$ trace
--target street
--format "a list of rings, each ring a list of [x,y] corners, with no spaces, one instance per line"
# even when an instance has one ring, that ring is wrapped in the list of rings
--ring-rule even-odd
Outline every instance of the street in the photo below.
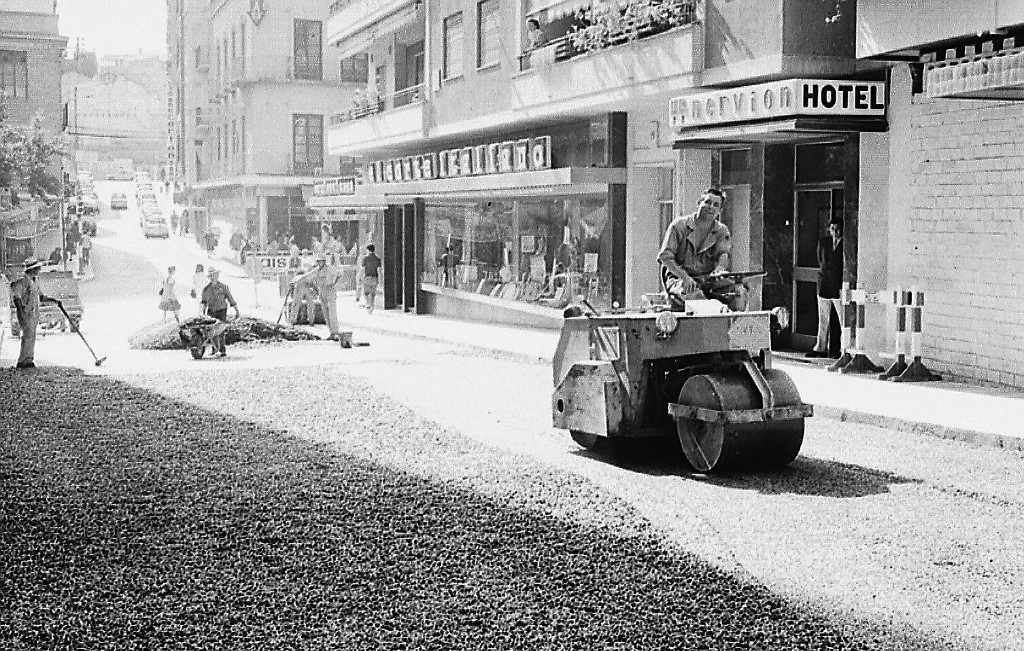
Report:
[[[809,419],[801,456],[779,472],[715,476],[692,474],[673,445],[631,449],[613,457],[584,452],[550,422],[551,371],[546,364],[454,344],[372,333],[369,347],[343,351],[330,342],[235,346],[225,360],[194,362],[185,351],[131,351],[129,336],[159,319],[157,290],[168,265],[175,264],[184,317],[198,313],[187,291],[196,262],[209,264],[192,239],[146,240],[133,207],[115,214],[105,204],[93,255],[96,278],[81,287],[86,312],[81,331],[107,363],[98,369],[75,335],[49,335],[38,346],[41,372],[17,375],[10,368],[17,341],[8,338],[0,378],[6,401],[0,435],[0,553],[13,560],[0,579],[0,606],[14,615],[0,625],[0,638],[19,631],[54,598],[59,603],[29,648],[41,648],[66,626],[106,640],[112,627],[168,634],[168,648],[189,648],[190,641],[236,629],[239,648],[257,643],[242,630],[259,629],[285,647],[317,641],[324,648],[448,648],[476,635],[474,648],[845,648],[1024,649],[1024,455],[818,417]],[[232,271],[224,277],[246,312],[274,319],[277,287],[262,282],[258,311],[251,282]],[[79,621],[86,602],[103,603],[110,615]],[[245,597],[216,595],[218,584],[244,585]],[[131,184],[96,183],[102,201]],[[168,613],[197,622],[188,635]],[[237,622],[217,611],[231,605],[240,611]],[[263,623],[282,621],[294,618],[272,635]],[[185,608],[180,595],[199,595],[210,592]],[[363,556],[338,557],[329,545]],[[774,609],[797,613],[774,619]]]

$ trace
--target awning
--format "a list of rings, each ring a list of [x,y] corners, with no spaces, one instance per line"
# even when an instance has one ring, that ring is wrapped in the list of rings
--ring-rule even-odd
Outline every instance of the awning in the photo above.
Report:
[[[407,202],[419,198],[430,199],[446,198],[450,199],[473,198],[489,199],[548,196],[582,196],[606,193],[610,184],[626,184],[627,171],[623,168],[591,168],[572,167],[542,170],[404,182],[366,184],[357,186],[356,194],[348,195],[312,197],[308,205],[315,208],[340,207],[374,207]]]
[[[849,133],[868,132],[884,132],[888,130],[887,120],[883,118],[793,117],[783,119],[743,123],[717,127],[712,126],[680,130],[675,135],[674,149],[699,148],[716,148],[731,144],[807,142],[834,139]]]

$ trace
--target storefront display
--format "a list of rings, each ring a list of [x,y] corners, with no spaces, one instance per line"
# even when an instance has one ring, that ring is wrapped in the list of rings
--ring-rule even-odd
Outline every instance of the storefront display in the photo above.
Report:
[[[528,198],[498,201],[427,203],[425,207],[425,239],[422,283],[440,288],[558,309],[584,298],[598,309],[611,307],[612,247],[608,203],[604,196],[575,198]]]

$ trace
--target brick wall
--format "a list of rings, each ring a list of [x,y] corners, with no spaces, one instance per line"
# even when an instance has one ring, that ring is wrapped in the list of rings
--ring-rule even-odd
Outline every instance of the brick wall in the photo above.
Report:
[[[931,100],[917,96],[905,126],[910,129],[910,203],[911,212],[905,240],[910,277],[928,290],[924,324],[925,356],[946,374],[1024,388],[1024,236],[1024,112],[1020,103],[955,100]]]

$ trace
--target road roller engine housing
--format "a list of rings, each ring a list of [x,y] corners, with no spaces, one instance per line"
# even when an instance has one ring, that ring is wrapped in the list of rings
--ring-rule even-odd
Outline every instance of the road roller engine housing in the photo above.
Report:
[[[686,312],[641,310],[599,315],[566,316],[553,362],[554,390],[552,401],[553,426],[569,430],[574,440],[586,449],[598,449],[616,440],[676,436],[691,467],[701,472],[781,466],[794,461],[802,444],[805,418],[812,415],[812,406],[803,403],[790,376],[771,367],[771,325],[777,314],[767,311],[733,312],[717,301],[686,301]]]

